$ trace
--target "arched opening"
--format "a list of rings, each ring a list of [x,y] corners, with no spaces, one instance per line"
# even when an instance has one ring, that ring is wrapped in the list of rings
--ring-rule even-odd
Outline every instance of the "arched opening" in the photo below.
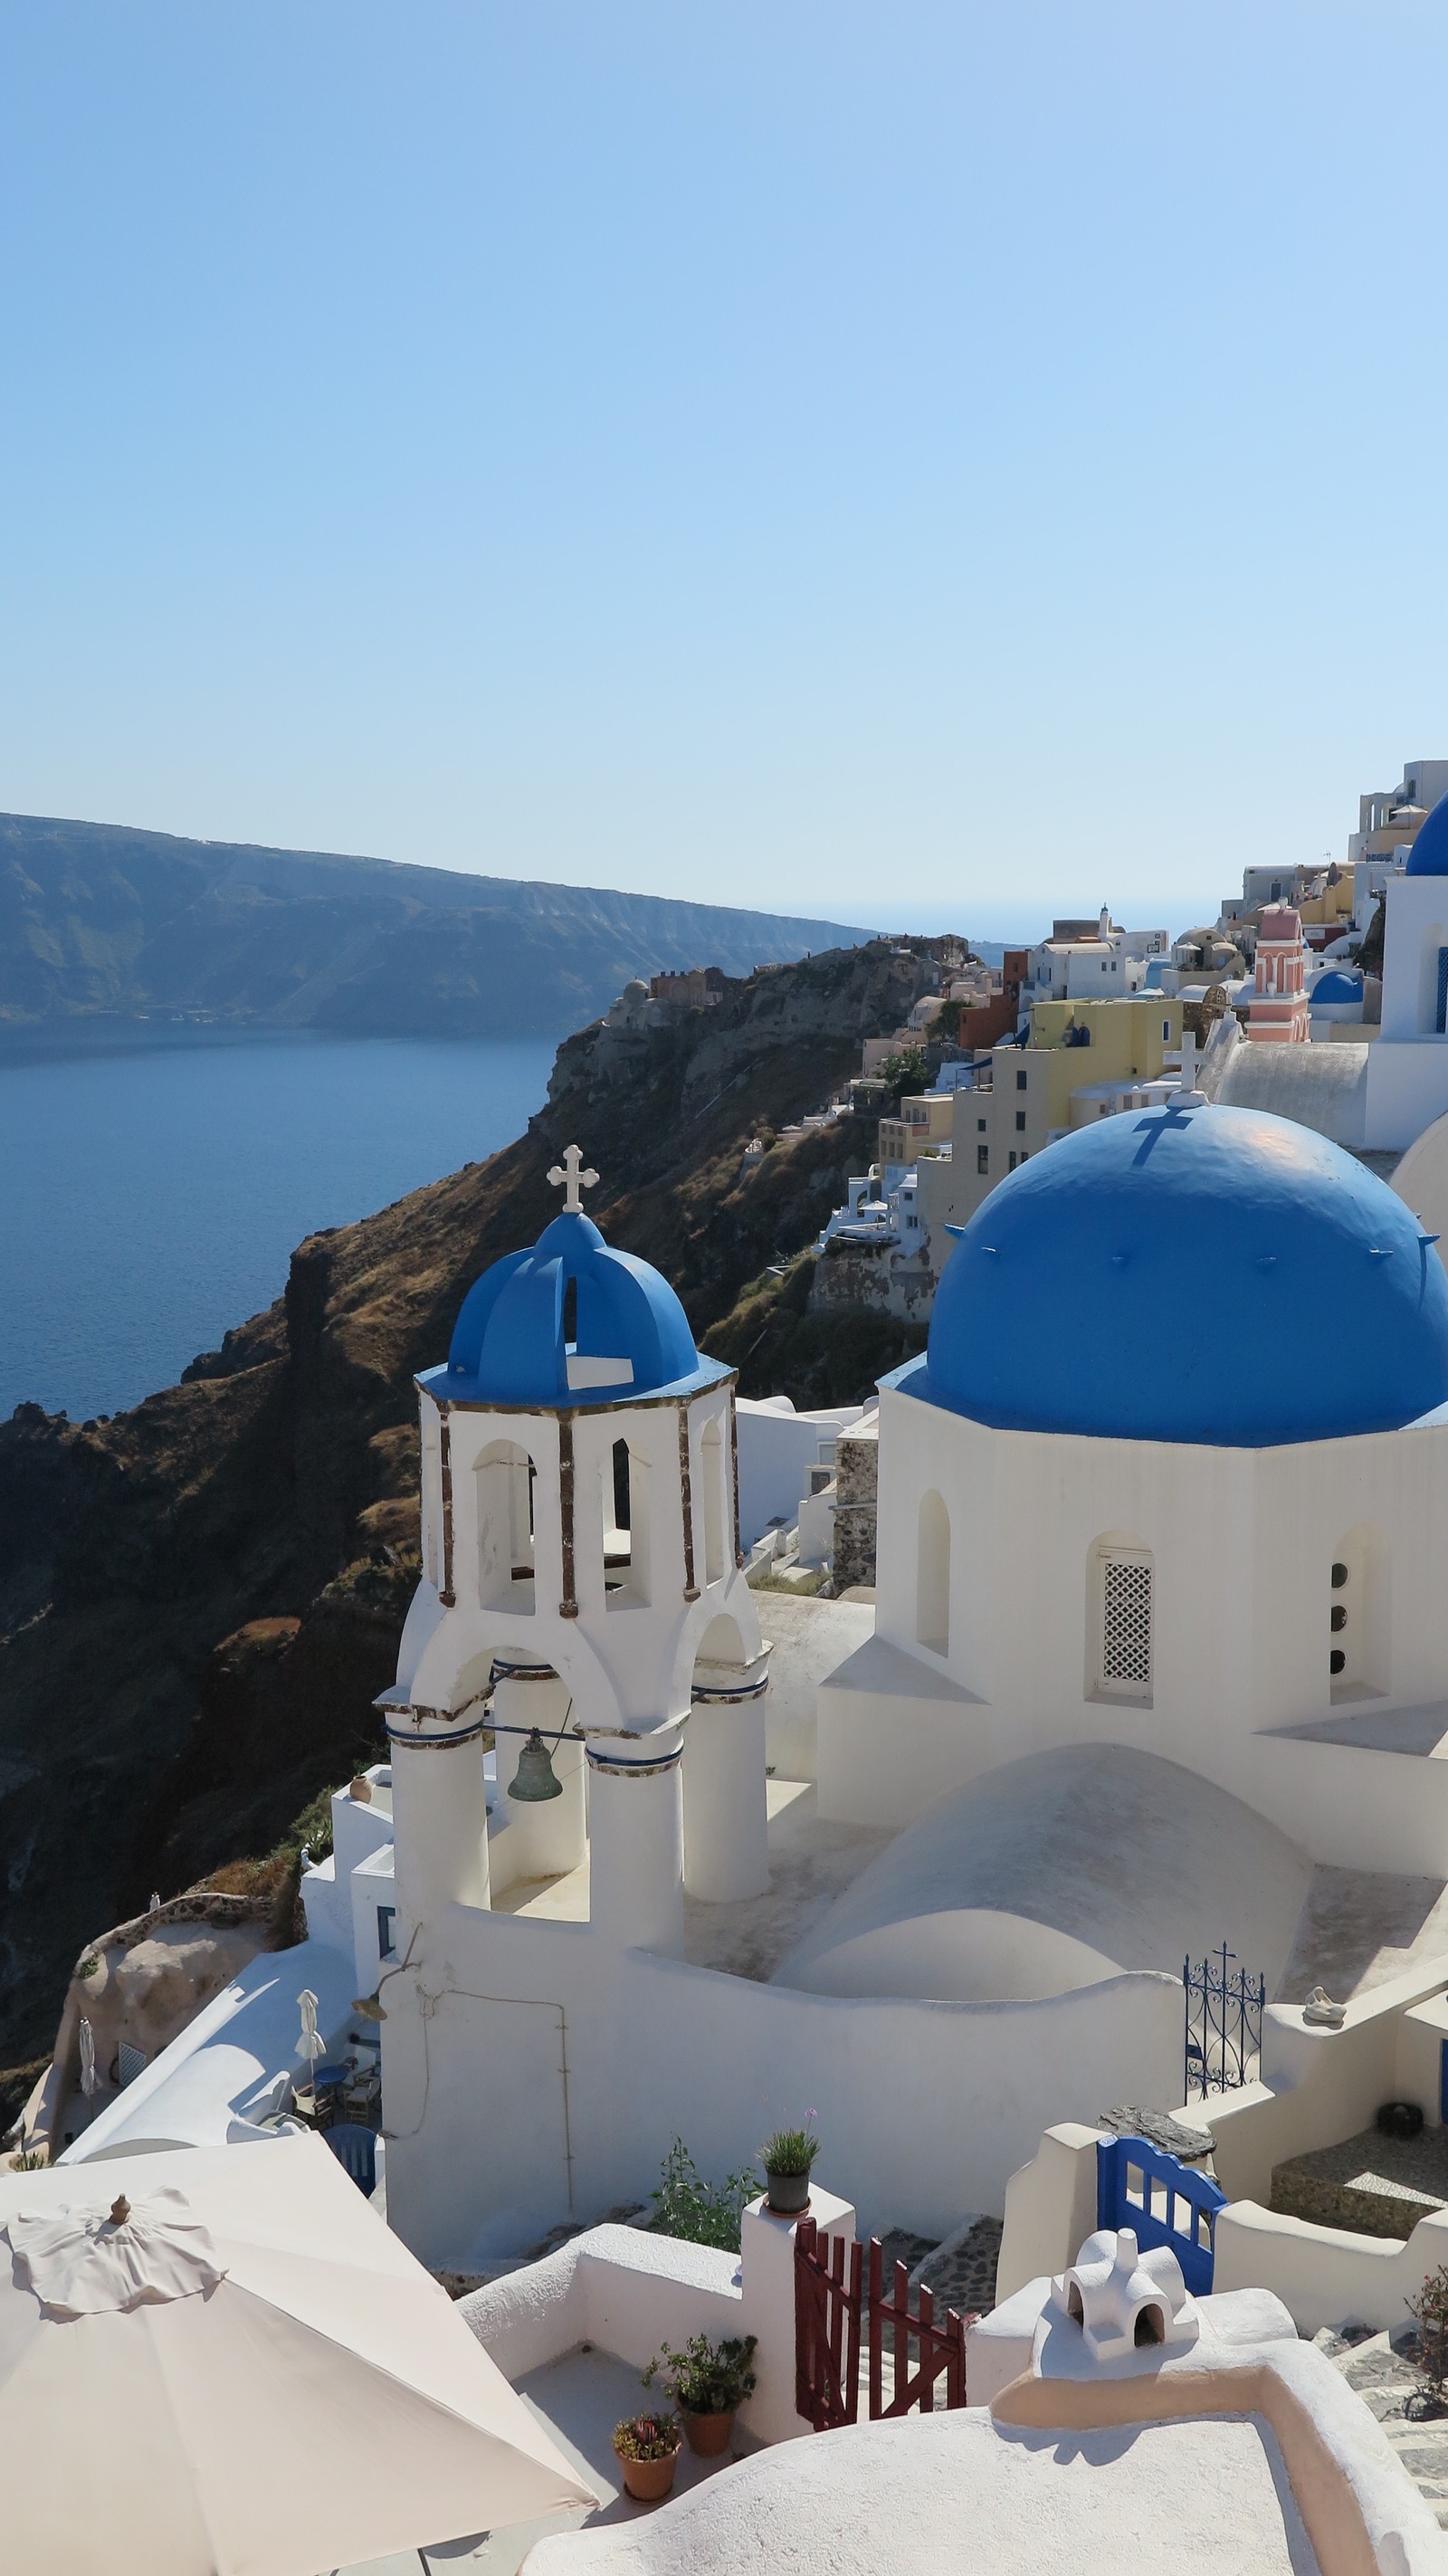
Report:
[[[1135,2320],[1134,2333],[1134,2343],[1137,2348],[1162,2344],[1165,2339],[1164,2311],[1155,2306],[1146,2306],[1139,2311]]]
[[[614,1441],[604,1466],[602,1540],[606,1607],[611,1610],[647,1606],[650,1598],[649,1462],[622,1437]]]
[[[1068,2314],[1079,2325],[1084,2325],[1084,2309],[1082,2296],[1078,2283],[1073,2280],[1068,2284]]]
[[[481,1605],[530,1614],[534,1608],[534,1466],[527,1450],[516,1443],[501,1441],[490,1444],[480,1455],[475,1471],[478,1544],[478,1594]]]
[[[1421,935],[1420,950],[1417,1025],[1421,1034],[1444,1034],[1448,1029],[1448,927],[1435,922],[1425,927]]]
[[[565,1347],[571,1349],[576,1345],[577,1335],[578,1284],[576,1278],[570,1277],[565,1284],[563,1302],[562,1328]]]
[[[932,1490],[920,1500],[917,1525],[917,1640],[922,1646],[943,1657],[949,1653],[949,1632],[951,1534],[949,1512],[941,1494]]]
[[[701,1474],[703,1493],[705,1575],[706,1584],[722,1580],[726,1571],[725,1545],[724,1446],[718,1422],[710,1421],[704,1427],[701,1443]]]
[[[1151,1552],[1128,1537],[1108,1535],[1093,1543],[1087,1584],[1087,1696],[1103,1700],[1151,1706],[1154,1692],[1154,1566]]]
[[[1390,1620],[1388,1613],[1389,1570],[1386,1548],[1380,1533],[1365,1523],[1354,1528],[1334,1547],[1329,1569],[1327,1620],[1327,1653],[1331,1702],[1348,1703],[1383,1696],[1389,1689]]]

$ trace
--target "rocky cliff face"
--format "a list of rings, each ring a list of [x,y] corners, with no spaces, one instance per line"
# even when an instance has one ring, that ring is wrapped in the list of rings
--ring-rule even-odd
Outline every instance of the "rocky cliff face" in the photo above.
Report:
[[[0,1431],[0,2068],[47,2048],[75,1952],[108,1924],[222,1866],[275,1850],[308,1802],[376,1748],[372,1699],[390,1678],[415,1566],[417,1443],[413,1372],[445,1355],[461,1297],[487,1262],[534,1238],[558,1204],[546,1170],[572,1140],[602,1175],[591,1209],[613,1240],[655,1262],[680,1289],[699,1340],[740,1367],[745,1392],[788,1391],[799,1403],[856,1396],[912,1345],[890,1320],[810,1316],[807,1244],[874,1147],[873,1128],[850,1120],[777,1145],[741,1179],[744,1144],[816,1108],[858,1062],[861,1037],[893,1028],[935,977],[931,958],[874,944],[749,978],[712,1012],[690,1012],[657,1029],[588,1029],[560,1047],[548,1104],[517,1144],[350,1227],[312,1237],[295,1252],[283,1297],[192,1365],[182,1383],[110,1422],[77,1427],[25,1406]]]

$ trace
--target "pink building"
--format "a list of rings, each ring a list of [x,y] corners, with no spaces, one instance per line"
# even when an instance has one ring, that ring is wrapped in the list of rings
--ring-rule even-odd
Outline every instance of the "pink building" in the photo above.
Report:
[[[1248,1004],[1247,1036],[1253,1040],[1283,1043],[1303,1043],[1309,1039],[1309,1004],[1304,988],[1305,955],[1301,920],[1296,910],[1282,904],[1264,908],[1257,940],[1254,989]]]

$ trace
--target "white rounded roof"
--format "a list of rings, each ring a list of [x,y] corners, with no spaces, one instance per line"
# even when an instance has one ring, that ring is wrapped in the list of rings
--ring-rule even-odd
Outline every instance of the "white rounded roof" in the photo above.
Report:
[[[1286,1961],[1312,1875],[1310,1861],[1290,1838],[1217,1785],[1157,1755],[1104,1742],[1035,1753],[990,1771],[940,1801],[882,1852],[783,1962],[774,1982],[815,1992],[974,2001],[1041,1998],[1129,1971],[1159,1971],[1179,1978],[1187,1953],[1200,1957],[1227,1940],[1242,1967],[1266,1974],[1270,1992]]]

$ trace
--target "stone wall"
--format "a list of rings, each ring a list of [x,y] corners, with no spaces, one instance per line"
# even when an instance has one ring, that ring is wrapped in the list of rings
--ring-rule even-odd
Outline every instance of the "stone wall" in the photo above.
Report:
[[[889,1315],[909,1323],[927,1323],[932,1307],[937,1281],[926,1255],[852,1243],[833,1237],[817,1261],[809,1297],[809,1310],[814,1313],[864,1312]]]
[[[873,1587],[876,1579],[876,1529],[878,1450],[878,1416],[872,1415],[863,1422],[839,1433],[836,1445],[836,1504],[834,1518],[833,1588],[837,1596],[854,1585]]]

